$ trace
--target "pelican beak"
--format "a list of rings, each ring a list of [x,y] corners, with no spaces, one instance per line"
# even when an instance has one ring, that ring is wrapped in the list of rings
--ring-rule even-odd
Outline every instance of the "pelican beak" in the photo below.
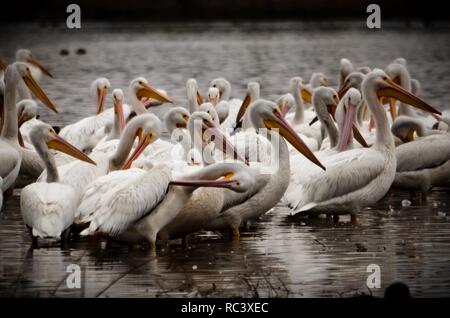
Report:
[[[27,116],[26,112],[22,111],[19,116],[18,121],[18,127],[20,128],[23,124],[24,123],[28,120],[28,116]]]
[[[27,59],[27,62],[39,68],[43,73],[52,78],[53,78],[53,76],[38,60],[33,56],[31,56],[31,57]]]
[[[82,161],[84,161],[91,164],[95,165],[97,164],[84,153],[75,147],[59,136],[54,131],[50,131],[53,137],[54,138],[47,142],[47,144],[48,148],[60,151],[66,154]]]
[[[384,80],[388,87],[379,88],[377,92],[378,97],[387,97],[394,98],[407,104],[428,112],[437,114],[441,115],[441,112],[436,109],[418,97],[404,89],[398,85],[388,78]]]
[[[338,93],[338,97],[341,99],[351,87],[352,86],[348,83],[344,83],[344,85],[339,89]]]
[[[302,86],[300,90],[300,94],[304,102],[309,103],[313,102],[312,101],[312,94],[310,90],[307,87],[303,86]]]
[[[389,101],[389,108],[392,120],[394,121],[397,117],[397,111],[396,104],[396,100],[392,98],[390,98]]]
[[[96,111],[97,115],[103,112],[107,93],[108,93],[108,89],[107,87],[103,87],[101,88],[97,88],[97,106]]]
[[[118,99],[114,98],[114,108],[115,116],[117,116],[119,125],[119,130],[122,131],[125,126],[125,120],[123,110],[123,101],[120,99]]]
[[[362,135],[359,130],[355,124],[353,124],[352,128],[354,137],[359,144],[365,148],[368,148],[369,146]]]
[[[225,155],[229,154],[233,154],[233,158],[241,161],[248,165],[249,165],[248,160],[244,158],[239,154],[234,146],[226,137],[221,131],[218,127],[216,127],[213,123],[209,121],[203,120],[202,125],[203,134],[207,136]]]
[[[176,128],[186,129],[189,121],[190,117],[189,115],[183,115],[183,122],[179,122],[176,124]]]
[[[402,141],[406,143],[409,142],[414,141],[414,131],[413,129],[409,129],[407,134],[406,138],[402,138]]]
[[[309,126],[311,126],[316,122],[318,121],[318,116],[317,115],[310,121]]]
[[[43,104],[56,113],[58,113],[58,111],[55,105],[54,104],[48,97],[39,85],[32,76],[31,72],[28,68],[26,75],[23,76],[23,80],[27,86],[33,93]]]
[[[6,70],[7,66],[0,58],[0,71],[2,71]]]
[[[163,103],[174,103],[173,101],[150,85],[145,83],[142,83],[142,88],[141,88],[136,92],[136,96],[140,101],[142,98],[153,99],[157,100]]]
[[[198,105],[202,105],[203,103],[203,98],[199,91],[197,90],[196,94],[197,96],[197,103]]]
[[[246,94],[246,95],[241,105],[236,118],[236,123],[238,123],[243,117],[251,102],[251,99],[249,94]]]
[[[139,141],[138,146],[137,146],[132,154],[126,162],[122,165],[121,170],[125,170],[130,168],[132,163],[139,157],[146,148],[153,140],[153,134],[152,132],[148,132],[145,136],[142,137],[142,130],[139,130],[138,133]]]
[[[172,185],[182,186],[199,187],[206,187],[225,188],[229,188],[233,185],[237,185],[237,181],[235,180],[220,179],[218,180],[174,180],[169,183]]]
[[[345,114],[344,125],[342,133],[339,139],[339,141],[337,147],[338,151],[343,151],[347,149],[348,142],[350,141],[352,131],[354,126],[353,123],[354,111],[354,107],[350,106],[346,106],[344,103],[344,108],[346,112]]]
[[[325,170],[325,168],[306,145],[303,141],[283,117],[279,110],[275,109],[273,115],[272,119],[264,119],[265,126],[269,129],[279,129],[280,134],[295,148],[308,159],[315,164]]]

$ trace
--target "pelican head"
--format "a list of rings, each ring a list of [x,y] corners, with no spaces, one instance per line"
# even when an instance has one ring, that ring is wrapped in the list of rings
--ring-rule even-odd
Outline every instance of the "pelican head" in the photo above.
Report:
[[[188,152],[187,157],[187,161],[188,165],[194,166],[198,166],[202,164],[202,157],[198,150],[194,148],[191,148]]]
[[[241,105],[237,115],[236,122],[237,123],[239,123],[243,117],[249,106],[249,105],[260,97],[260,86],[258,82],[249,82],[247,85],[247,90],[246,95]]]
[[[126,169],[130,168],[133,161],[137,159],[142,153],[146,148],[149,145],[156,140],[161,136],[162,128],[162,124],[158,117],[152,114],[142,114],[135,117],[131,120],[127,124],[123,133],[123,136],[126,136],[132,139],[133,142],[136,137],[138,138],[138,145],[136,146],[134,151],[122,166],[121,169]]]
[[[243,193],[254,187],[255,183],[255,179],[251,172],[249,167],[242,163],[236,162],[222,162],[220,163],[216,163],[203,168],[193,174],[180,178],[180,180],[175,180],[171,181],[172,185],[199,187],[211,187],[226,188],[236,192]]]
[[[393,98],[430,113],[441,115],[442,113],[418,97],[406,90],[396,83],[383,71],[379,69],[375,69],[364,78],[362,85],[363,98],[367,101],[382,98],[382,97]]]
[[[211,103],[207,102],[209,103],[204,103],[199,107],[199,111],[204,112],[205,112],[210,115],[211,118],[215,125],[218,126],[220,125],[220,122],[217,111],[216,112],[215,106]]]
[[[210,87],[208,90],[208,101],[214,106],[215,106],[219,103],[220,99],[220,92],[218,88],[216,87]]]
[[[49,149],[57,150],[82,161],[95,165],[97,164],[85,154],[81,151],[62,138],[56,133],[52,127],[46,124],[40,124],[32,128],[30,134],[30,138],[32,143],[35,147],[39,155],[45,160],[48,156],[44,152],[46,148]]]
[[[96,113],[99,114],[104,111],[104,108],[106,97],[110,88],[110,84],[109,80],[103,77],[102,77],[95,79],[91,84],[90,89],[91,95],[96,97]]]
[[[292,94],[290,92],[279,97],[275,102],[283,115],[284,116],[290,111],[295,104],[295,100]]]
[[[198,147],[201,145],[208,145],[211,141],[218,148],[226,155],[232,155],[233,158],[248,163],[247,160],[241,157],[234,146],[222,132],[217,124],[216,124],[208,113],[200,111],[192,113],[188,123],[189,131],[193,139],[194,146]]]
[[[304,82],[302,78],[297,76],[290,79],[290,90],[291,94],[299,94],[300,97],[301,95],[302,100],[308,103],[311,103],[312,97],[311,91],[304,85]],[[316,76],[325,76],[321,73],[314,73],[316,74],[320,74]],[[320,86],[327,86],[323,84],[324,85],[317,85]]]
[[[5,84],[8,77],[11,77],[14,69],[22,79],[28,88],[43,104],[56,113],[58,113],[55,104],[51,101],[43,90],[33,77],[31,71],[30,67],[25,63],[21,62],[16,62],[6,68],[5,77]]]
[[[114,112],[116,119],[117,117],[118,123],[119,131],[122,131],[125,126],[125,119],[123,109],[123,103],[124,95],[122,90],[120,89],[114,89],[112,93],[114,108]]]
[[[176,128],[187,128],[187,126],[190,116],[190,114],[188,110],[182,107],[174,107],[167,112],[164,117],[164,122],[169,133],[173,132]]]
[[[320,118],[326,118],[325,114],[323,114],[320,116],[322,112],[324,113],[324,110],[319,106],[324,105],[326,106],[326,110],[334,119],[337,106],[339,102],[339,98],[338,95],[334,89],[329,87],[319,87],[314,90],[312,100],[317,113]]]
[[[318,72],[316,72],[312,74],[310,81],[311,86],[314,88],[321,86],[327,86],[329,85],[329,81],[327,77],[324,73]]]
[[[339,89],[341,89],[344,81],[345,79],[354,69],[353,65],[349,59],[345,58],[341,58],[340,62],[339,75],[340,73],[339,82]]]
[[[18,126],[20,127],[27,121],[37,116],[38,111],[38,107],[36,102],[33,100],[29,99],[25,99],[16,104],[16,108],[17,106],[18,122]]]
[[[53,78],[52,74],[34,57],[30,50],[26,49],[18,49],[16,53],[16,61],[19,62],[23,62],[28,63],[40,69],[43,73],[52,78]]]
[[[405,58],[401,57],[397,58],[392,62],[398,64],[402,64],[404,66],[408,65],[407,64],[407,60]]]
[[[286,139],[289,143],[307,158],[321,168],[325,169],[308,147],[307,147],[303,141],[284,118],[277,105],[273,102],[261,99],[259,99],[251,104],[249,108],[249,116],[254,128],[257,129],[265,128],[269,130],[278,129],[280,135]]]
[[[349,73],[342,84],[342,87],[338,90],[338,95],[341,99],[351,87],[355,88],[359,90],[361,90],[361,85],[365,75],[361,72],[356,71]]]
[[[423,124],[419,118],[415,118],[410,116],[400,116],[396,118],[391,127],[391,132],[397,137],[405,143],[410,142],[414,140],[414,134],[417,130],[418,135],[422,135],[425,128]]]
[[[220,100],[227,100],[230,98],[231,92],[231,86],[230,82],[223,78],[219,78],[212,80],[210,83],[210,87],[215,87],[219,89],[219,94]]]
[[[360,92],[355,88],[350,88],[347,92],[342,99],[336,112],[336,120],[339,124],[341,133],[339,141],[337,146],[339,151],[345,151],[350,141],[351,135],[352,130],[354,126],[355,115],[358,107],[362,101],[362,97]]]
[[[200,105],[203,103],[203,98],[200,93],[197,81],[193,78],[191,78],[187,80],[186,84],[186,88],[187,96],[188,100],[195,101],[193,100],[197,99],[197,104]]]
[[[130,86],[131,95],[134,100],[140,103],[144,100],[150,99],[154,99],[162,103],[174,103],[165,93],[157,89],[150,85],[146,79],[142,77],[139,77],[131,81]]]

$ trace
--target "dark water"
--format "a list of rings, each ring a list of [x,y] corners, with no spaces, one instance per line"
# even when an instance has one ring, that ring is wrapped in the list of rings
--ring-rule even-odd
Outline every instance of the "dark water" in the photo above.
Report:
[[[345,217],[337,224],[325,219],[303,222],[287,220],[280,216],[282,207],[276,208],[243,231],[240,242],[231,242],[225,233],[203,233],[192,237],[188,248],[183,248],[180,241],[173,241],[170,246],[152,255],[145,246],[133,249],[115,244],[108,246],[100,240],[75,240],[64,247],[51,243],[34,250],[21,219],[17,196],[7,200],[0,215],[0,296],[112,297],[117,296],[151,297],[240,296],[300,297],[317,296],[346,297],[365,292],[382,297],[384,288],[396,280],[408,283],[413,296],[450,296],[450,190],[435,189],[425,203],[415,196],[410,207],[402,207],[402,200],[411,200],[409,192],[394,192],[371,209],[360,212],[356,226]],[[94,112],[95,105],[88,94],[90,82],[98,76],[107,76],[114,87],[126,88],[133,77],[144,74],[154,86],[163,88],[181,105],[185,104],[185,80],[190,77],[197,78],[203,93],[211,79],[220,76],[228,78],[233,84],[233,96],[242,98],[246,81],[259,80],[263,97],[272,98],[287,91],[290,76],[302,75],[307,80],[313,71],[325,71],[335,85],[339,58],[346,56],[357,64],[382,67],[400,55],[407,59],[413,76],[422,82],[423,96],[441,109],[448,106],[450,51],[449,29],[390,28],[375,32],[365,30],[359,23],[344,23],[331,25],[324,23],[148,25],[124,24],[94,24],[77,31],[27,25],[5,27],[0,36],[2,57],[10,61],[16,48],[29,47],[55,75],[55,80],[43,79],[43,85],[63,112],[57,116],[41,111],[43,118],[62,125]],[[66,267],[75,263],[82,268],[82,289],[68,289]],[[381,288],[369,290],[366,286],[368,264],[378,264],[381,270]],[[74,54],[77,48],[87,48],[87,55]],[[60,49],[69,49],[70,56],[59,56]]]

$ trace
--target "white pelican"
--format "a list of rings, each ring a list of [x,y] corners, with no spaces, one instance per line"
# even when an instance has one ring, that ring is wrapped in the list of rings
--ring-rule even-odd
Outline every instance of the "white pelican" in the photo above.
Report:
[[[49,71],[36,59],[29,49],[20,49],[16,51],[16,62],[22,62],[27,64],[30,69],[32,75],[36,82],[40,81],[42,74],[44,74],[49,77],[53,78]],[[27,88],[23,83],[19,83],[17,87],[17,101],[20,101],[24,99],[31,99],[31,95],[29,90]]]
[[[34,243],[38,237],[43,238],[60,238],[67,239],[70,225],[73,223],[78,203],[77,197],[74,190],[69,186],[59,182],[58,172],[54,158],[48,149],[53,149],[61,151],[67,154],[90,164],[96,164],[89,157],[68,143],[63,139],[57,135],[53,128],[48,125],[40,125],[32,128],[31,139],[32,143],[44,164],[47,172],[47,178],[46,183],[33,183],[22,189],[20,200],[20,204],[22,216],[25,224],[30,230]]]
[[[340,62],[339,73],[338,86],[338,90],[341,90],[344,85],[344,81],[345,81],[348,75],[354,71],[354,69],[353,65],[349,59],[345,58],[341,58]]]
[[[243,102],[238,99],[231,99],[231,86],[230,82],[223,78],[218,78],[210,81],[210,87],[214,87],[219,89],[219,101],[216,106],[219,117],[221,124],[222,129],[229,133],[235,128],[236,120],[240,107]],[[225,118],[221,117],[221,112],[225,117],[225,113],[228,116]]]
[[[321,166],[319,162],[286,121],[275,103],[260,99],[251,104],[248,110],[251,121],[255,129],[267,129],[267,138],[271,140],[273,160],[266,171],[252,171],[255,178],[255,186],[241,194],[219,193],[205,189],[198,189],[193,196],[175,219],[163,230],[161,235],[165,238],[180,236],[203,229],[220,229],[227,228],[232,229],[235,236],[239,235],[239,226],[245,221],[256,218],[269,210],[277,204],[283,195],[289,183],[290,170],[288,146],[282,136],[288,140],[294,147],[312,161]]]
[[[337,215],[350,213],[352,216],[361,209],[378,201],[386,194],[394,180],[396,167],[395,148],[393,137],[391,133],[386,113],[379,100],[380,97],[395,98],[427,111],[438,113],[439,112],[417,97],[408,92],[396,84],[382,71],[377,69],[367,75],[362,84],[362,90],[363,96],[376,122],[376,142],[371,148],[359,148],[346,151],[324,158],[323,163],[328,169],[323,171],[314,167],[308,167],[307,171],[302,171],[301,181],[296,188],[296,196],[291,196],[290,205],[295,213],[316,214],[323,213]]]
[[[86,152],[90,152],[97,142],[99,141],[95,135],[96,131],[104,126],[108,123],[113,121],[113,111],[108,111],[104,112],[104,108],[108,91],[110,87],[110,83],[108,79],[102,77],[96,79],[91,83],[90,90],[91,94],[96,97],[96,115],[84,118],[77,122],[66,126],[62,128],[59,134],[62,137],[79,149]]]
[[[170,168],[164,165],[159,165],[148,171],[134,169],[132,174],[128,171],[116,171],[107,176],[100,178],[88,186],[79,207],[80,215],[86,215],[80,222],[89,223],[89,227],[83,231],[81,235],[90,235],[96,232],[105,233],[127,243],[132,244],[147,240],[154,250],[158,231],[171,222],[177,215],[198,187],[215,187],[226,188],[236,192],[243,192],[253,185],[254,181],[248,173],[248,167],[241,163],[218,163],[189,173],[172,177]]]
[[[160,90],[158,90],[148,83],[146,79],[142,77],[134,78],[130,83],[129,87],[131,98],[131,104],[133,112],[138,115],[143,114],[147,112],[147,106],[152,106],[144,104],[143,100],[148,99],[156,100],[162,103],[173,103],[173,101],[168,97]]]
[[[248,114],[247,110],[250,104],[260,98],[260,86],[258,82],[249,82],[247,85],[247,89],[245,97],[241,104],[240,108],[236,117],[236,128],[242,127],[243,131],[252,128],[252,126]]]
[[[49,108],[57,112],[55,105],[50,100],[31,75],[31,71],[27,64],[20,62],[16,62],[8,66],[5,72],[5,89],[2,133],[0,140],[0,159],[1,161],[0,176],[3,180],[3,189],[9,189],[19,176],[20,180],[17,181],[16,186],[19,187],[34,181],[44,168],[40,159],[35,150],[26,149],[20,146],[18,140],[18,120],[16,104],[16,90],[17,86],[22,80],[31,91]]]
[[[419,117],[399,116],[395,121],[391,129],[394,134],[406,143],[397,146],[395,150],[397,161],[397,166],[395,178],[392,187],[411,190],[421,190],[423,199],[426,199],[426,194],[433,186],[448,185],[450,177],[450,134],[443,131],[427,129]],[[414,139],[414,131],[418,134],[418,139]]]
[[[188,104],[188,108],[190,113],[192,113],[198,110],[199,105],[203,104],[203,99],[200,93],[199,92],[197,81],[192,78],[187,80],[186,85],[186,89]]]
[[[124,167],[129,167],[134,160],[142,153],[149,144],[158,138],[161,132],[161,122],[154,114],[144,114],[135,117],[127,124],[123,132],[119,143],[114,153],[110,156],[106,153],[96,151],[91,153],[91,158],[96,161],[97,165],[95,166],[84,163],[85,162],[75,161],[58,167],[59,174],[61,183],[71,186],[77,195],[81,196],[85,187],[91,182],[99,177],[104,175],[111,171],[117,170]],[[139,143],[130,157],[130,152],[137,137],[139,137]],[[44,181],[46,177],[46,171],[39,177],[38,181]]]

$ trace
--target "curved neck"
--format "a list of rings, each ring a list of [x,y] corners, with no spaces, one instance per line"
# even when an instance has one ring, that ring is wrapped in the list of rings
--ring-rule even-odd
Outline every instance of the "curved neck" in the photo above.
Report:
[[[327,106],[321,100],[316,102],[315,106],[316,112],[322,127],[324,128],[327,133],[329,137],[330,143],[330,147],[333,148],[337,145],[339,137],[339,133],[337,128],[327,110]]]
[[[138,99],[135,95],[136,94],[131,94],[133,95],[132,100],[132,105],[133,111],[137,114],[135,115],[140,115],[146,113],[147,111],[143,103],[139,100]]]
[[[3,137],[9,140],[17,142],[18,138],[18,123],[16,103],[16,89],[20,79],[16,71],[10,66],[6,71],[4,80],[5,80],[4,108],[4,114],[3,125],[1,133],[2,137]]]
[[[304,120],[304,106],[303,101],[300,95],[299,91],[297,87],[294,87],[291,93],[294,97],[295,101],[295,114],[293,119],[292,124],[296,125],[303,124]]]
[[[188,107],[189,111],[191,114],[196,111],[198,110],[199,106],[197,100],[197,96],[188,96]]]
[[[403,71],[401,72],[400,73],[400,86],[402,87],[409,92],[411,92],[411,81],[409,73],[407,71]],[[416,114],[411,106],[408,105],[403,102],[400,102],[398,114],[399,116],[402,115],[413,117],[416,117]]]
[[[131,127],[131,128],[124,130],[123,134],[122,134],[116,151],[110,159],[109,162],[109,170],[111,171],[118,170],[125,162],[129,155],[134,143],[134,136],[136,136],[138,128],[136,127]]]
[[[37,143],[33,143],[34,146],[39,156],[44,163],[47,175],[46,183],[50,183],[57,182],[59,181],[59,176],[56,164],[54,157],[50,152],[47,145],[46,144],[43,140],[39,140]]]
[[[382,147],[395,147],[394,140],[390,130],[390,126],[388,121],[386,112],[383,107],[380,103],[377,96],[376,92],[372,89],[363,87],[363,96],[366,101],[371,113],[374,117],[376,124],[376,140],[374,146],[378,149]]]

